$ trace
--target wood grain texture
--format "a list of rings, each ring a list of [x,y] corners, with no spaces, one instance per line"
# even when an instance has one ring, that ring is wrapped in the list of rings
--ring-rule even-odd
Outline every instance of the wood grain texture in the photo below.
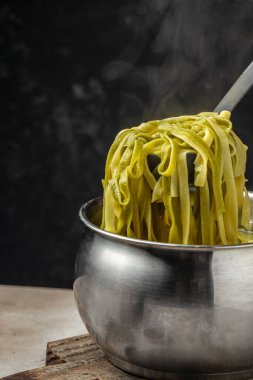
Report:
[[[112,365],[106,358],[105,354],[89,335],[83,335],[47,343],[46,367],[38,368],[12,375],[2,378],[2,380],[44,380],[48,379],[63,380],[129,380],[140,379],[140,377],[133,376],[120,370]]]

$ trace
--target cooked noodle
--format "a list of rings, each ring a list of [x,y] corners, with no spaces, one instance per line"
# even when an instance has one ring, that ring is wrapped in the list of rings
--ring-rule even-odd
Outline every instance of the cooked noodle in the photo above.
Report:
[[[219,114],[211,112],[201,113],[197,115],[183,116],[147,122],[135,127],[121,131],[116,137],[108,153],[103,184],[104,190],[102,228],[110,232],[134,238],[171,243],[207,245],[222,244],[235,244],[248,241],[246,235],[238,233],[238,224],[242,225],[246,230],[249,226],[249,198],[245,187],[246,147],[232,130],[229,111],[224,111]]]

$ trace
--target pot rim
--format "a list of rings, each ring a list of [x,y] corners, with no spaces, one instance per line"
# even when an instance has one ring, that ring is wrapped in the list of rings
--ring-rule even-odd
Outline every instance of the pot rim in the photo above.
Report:
[[[249,243],[228,245],[190,245],[158,242],[132,238],[125,236],[109,232],[98,227],[89,220],[88,215],[88,210],[97,203],[102,201],[102,196],[100,196],[95,198],[88,201],[82,205],[79,211],[79,217],[86,227],[98,234],[108,239],[113,240],[117,242],[121,242],[125,244],[129,244],[137,246],[144,246],[147,248],[152,248],[164,250],[183,251],[196,251],[200,252],[221,251],[233,250],[245,248],[253,248],[253,243]],[[253,197],[253,191],[248,193]]]

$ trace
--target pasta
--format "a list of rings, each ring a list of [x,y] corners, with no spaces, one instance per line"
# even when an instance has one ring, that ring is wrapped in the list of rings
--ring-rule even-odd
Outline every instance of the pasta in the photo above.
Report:
[[[248,242],[246,235],[238,231],[239,224],[247,230],[249,226],[249,212],[250,206],[248,194],[245,187],[246,147],[233,131],[229,111],[223,111],[220,113],[206,112],[195,115],[183,116],[151,121],[132,128],[122,130],[116,137],[108,153],[105,170],[105,177],[102,182],[104,191],[103,202],[103,212],[101,228],[110,232],[134,238],[170,243],[205,245],[221,245]]]

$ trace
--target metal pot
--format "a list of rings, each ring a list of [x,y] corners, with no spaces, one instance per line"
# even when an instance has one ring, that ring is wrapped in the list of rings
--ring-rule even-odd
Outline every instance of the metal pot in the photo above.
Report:
[[[166,244],[133,239],[109,233],[99,228],[101,218],[102,198],[89,201],[80,209],[80,216],[85,226],[84,236],[77,256],[75,272],[74,293],[79,312],[89,332],[106,352],[110,361],[122,369],[137,375],[152,379],[246,379],[253,378],[253,244],[226,246],[198,246]],[[249,194],[253,205],[253,193]]]

